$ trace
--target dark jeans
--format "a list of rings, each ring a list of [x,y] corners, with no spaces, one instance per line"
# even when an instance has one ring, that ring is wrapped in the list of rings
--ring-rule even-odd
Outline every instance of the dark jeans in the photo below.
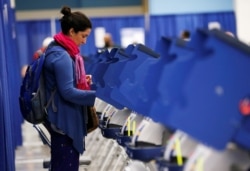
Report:
[[[75,149],[73,146],[73,140],[66,135],[64,135],[60,134],[52,130],[50,130],[51,138],[51,171],[78,171],[79,167],[79,154]]]

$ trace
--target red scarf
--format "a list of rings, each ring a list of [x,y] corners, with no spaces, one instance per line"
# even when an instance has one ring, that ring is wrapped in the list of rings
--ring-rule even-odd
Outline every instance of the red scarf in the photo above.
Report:
[[[80,55],[80,51],[78,47],[72,39],[66,35],[65,35],[61,32],[54,36],[55,41],[66,49],[70,56],[75,62],[75,67],[77,88],[83,90],[90,90],[90,87],[86,80],[86,76],[85,72],[84,63],[82,56]]]

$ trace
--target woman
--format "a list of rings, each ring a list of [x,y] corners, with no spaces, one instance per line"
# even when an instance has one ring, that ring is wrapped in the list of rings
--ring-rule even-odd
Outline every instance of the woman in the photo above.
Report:
[[[61,9],[62,17],[60,21],[62,31],[54,36],[54,40],[48,47],[46,51],[45,69],[45,80],[47,101],[53,95],[52,104],[47,108],[48,114],[49,130],[51,134],[51,171],[77,171],[79,167],[79,155],[82,154],[85,149],[84,138],[87,134],[86,127],[86,110],[83,106],[90,105],[94,106],[95,96],[95,91],[90,90],[89,80],[87,80],[85,73],[83,59],[79,53],[79,46],[86,43],[88,37],[91,31],[92,26],[90,21],[82,12],[71,12],[70,8],[65,6]]]

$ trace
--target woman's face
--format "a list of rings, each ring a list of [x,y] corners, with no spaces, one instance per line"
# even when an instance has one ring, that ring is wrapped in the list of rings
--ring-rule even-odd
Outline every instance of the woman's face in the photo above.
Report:
[[[69,35],[74,42],[75,42],[77,46],[79,46],[83,44],[86,44],[87,40],[87,38],[90,34],[91,33],[91,29],[89,28],[88,28],[84,31],[79,31],[76,33],[73,28],[70,29],[70,33]]]

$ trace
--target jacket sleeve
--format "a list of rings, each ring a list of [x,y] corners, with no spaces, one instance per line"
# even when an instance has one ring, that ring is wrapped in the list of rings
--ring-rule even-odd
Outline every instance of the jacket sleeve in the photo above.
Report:
[[[83,105],[94,105],[95,97],[95,91],[91,90],[81,90],[76,88],[75,86],[74,69],[73,62],[69,55],[66,51],[62,51],[57,54],[53,60],[53,66],[56,79],[56,82],[57,88],[60,94],[65,100],[76,104]]]

